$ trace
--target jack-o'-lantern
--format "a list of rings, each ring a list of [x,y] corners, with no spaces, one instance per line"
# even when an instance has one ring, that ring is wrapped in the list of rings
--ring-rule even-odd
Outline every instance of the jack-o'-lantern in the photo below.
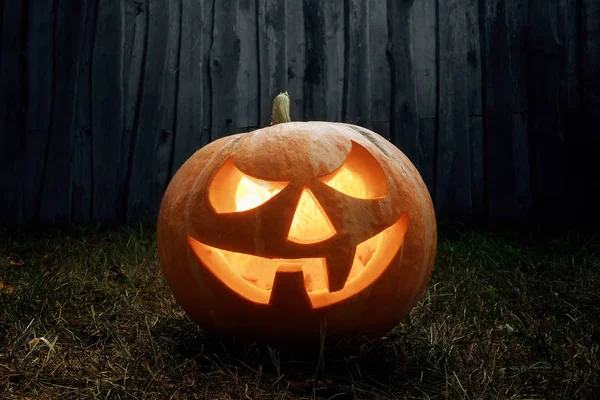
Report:
[[[323,122],[289,122],[289,97],[283,93],[275,99],[272,125],[252,132],[228,136],[211,142],[191,156],[174,175],[163,197],[158,222],[158,250],[163,273],[178,303],[201,327],[213,331],[265,338],[307,338],[319,335],[324,323],[328,334],[356,333],[369,334],[383,333],[392,328],[409,312],[423,292],[431,272],[436,248],[436,223],[430,196],[416,168],[399,149],[374,132],[350,124]]]

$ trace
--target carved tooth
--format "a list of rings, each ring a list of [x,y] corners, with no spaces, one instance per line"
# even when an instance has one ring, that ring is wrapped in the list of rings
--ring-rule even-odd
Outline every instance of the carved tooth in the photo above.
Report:
[[[276,307],[284,307],[291,312],[300,309],[311,309],[312,305],[304,284],[304,277],[301,263],[281,263],[278,267],[274,279],[273,286],[269,302],[270,305]]]
[[[326,264],[328,280],[329,292],[335,292],[343,289],[348,279],[354,260],[356,252],[356,247],[345,251],[342,246],[337,253],[326,257]]]

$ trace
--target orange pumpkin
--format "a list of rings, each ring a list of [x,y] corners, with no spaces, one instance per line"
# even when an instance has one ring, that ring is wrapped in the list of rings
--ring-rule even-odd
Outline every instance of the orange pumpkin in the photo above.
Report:
[[[369,335],[385,333],[404,318],[422,294],[429,279],[435,255],[437,237],[435,217],[430,196],[416,168],[399,149],[375,133],[354,125],[325,122],[289,122],[289,98],[284,93],[275,100],[273,126],[215,140],[192,155],[175,174],[163,196],[158,221],[158,250],[163,273],[178,303],[202,327],[211,331],[263,338],[308,338],[318,336],[325,323],[327,334],[358,333]]]

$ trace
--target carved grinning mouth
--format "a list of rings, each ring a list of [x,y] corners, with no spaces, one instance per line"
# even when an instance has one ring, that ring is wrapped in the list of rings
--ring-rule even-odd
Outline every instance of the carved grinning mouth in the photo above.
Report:
[[[327,267],[325,258],[307,258],[295,259],[267,258],[224,250],[204,244],[192,237],[188,237],[189,246],[200,262],[221,282],[247,300],[261,304],[274,304],[273,294],[277,290],[278,282],[287,281],[284,277],[294,275],[297,279],[293,280],[295,287],[285,289],[289,297],[299,293],[309,298],[311,308],[320,308],[336,303],[364,290],[379,278],[388,267],[401,248],[409,223],[409,217],[405,212],[395,223],[373,237],[358,245],[350,274],[343,287],[336,291],[329,291],[327,284]]]

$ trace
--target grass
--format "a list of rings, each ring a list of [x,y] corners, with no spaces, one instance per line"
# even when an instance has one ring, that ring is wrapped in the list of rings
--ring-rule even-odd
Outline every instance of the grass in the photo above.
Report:
[[[73,228],[40,232],[0,231],[0,399],[72,399],[76,398],[153,399],[347,399],[449,398],[454,399],[551,399],[600,398],[600,238],[589,234],[564,233],[547,238],[539,232],[493,233],[459,227],[442,225],[435,268],[428,290],[407,319],[386,336],[372,341],[349,338],[329,340],[307,347],[236,342],[206,335],[178,308],[159,270],[153,227],[139,226],[132,228]]]

